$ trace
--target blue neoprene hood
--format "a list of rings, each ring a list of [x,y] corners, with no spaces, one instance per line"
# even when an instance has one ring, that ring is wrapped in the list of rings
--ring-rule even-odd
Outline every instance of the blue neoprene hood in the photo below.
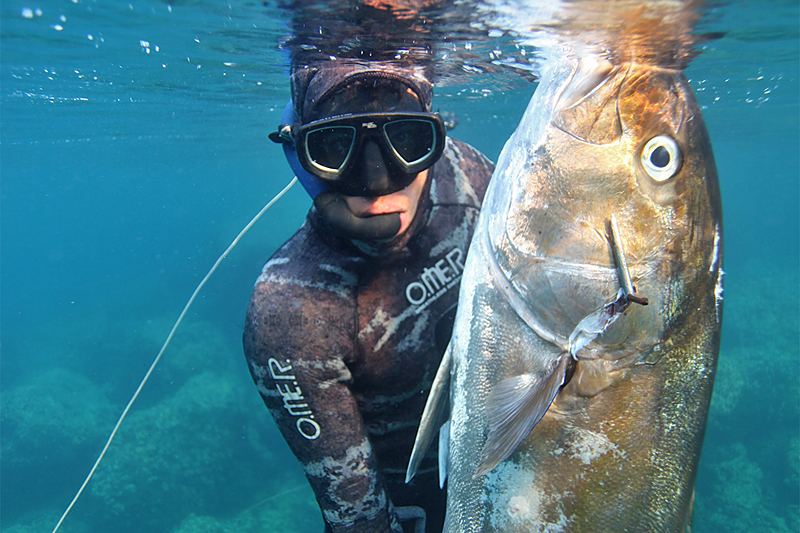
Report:
[[[295,147],[293,143],[283,143],[284,154],[291,168],[304,188],[313,200],[322,192],[330,189],[329,185],[319,178],[311,174],[302,167],[297,156]],[[297,121],[292,100],[290,99],[281,116],[281,125],[288,124],[293,126]]]

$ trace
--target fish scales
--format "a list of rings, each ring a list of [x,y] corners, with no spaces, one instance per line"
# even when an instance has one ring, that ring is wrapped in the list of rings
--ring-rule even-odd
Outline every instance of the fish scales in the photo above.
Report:
[[[612,63],[589,55],[579,60],[551,62],[519,125],[500,156],[466,262],[454,332],[423,417],[408,475],[413,475],[415,458],[430,445],[444,413],[449,413],[444,464],[448,481],[447,532],[685,532],[690,524],[695,479],[712,390],[721,327],[722,219],[716,168],[702,114],[682,71],[632,63]],[[635,294],[624,292],[626,275]],[[632,303],[642,295],[649,305]]]

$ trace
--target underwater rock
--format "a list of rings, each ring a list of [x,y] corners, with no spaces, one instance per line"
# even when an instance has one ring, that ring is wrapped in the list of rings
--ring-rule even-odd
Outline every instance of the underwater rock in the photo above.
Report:
[[[722,349],[717,367],[717,378],[712,398],[711,411],[715,416],[710,419],[712,423],[719,420],[719,416],[732,414],[736,409],[742,395],[746,391],[751,393],[758,383],[747,379],[749,368],[755,366],[756,362],[749,362],[752,351],[744,349]]]
[[[780,412],[795,428],[800,417],[800,390],[798,386],[797,348],[796,341],[800,336],[800,326],[797,316],[800,289],[791,272],[762,265],[751,265],[726,275],[725,308],[725,332],[720,353],[711,410],[710,422],[728,426],[731,422],[719,415],[733,415],[740,419],[743,413],[737,411],[770,404],[772,412]]]
[[[300,476],[292,482],[291,488],[270,496],[230,518],[222,518],[189,514],[172,533],[261,533],[266,530],[273,531],[290,531],[294,533],[316,533],[323,529],[323,522],[313,494],[304,479]]]
[[[55,508],[44,508],[39,507],[30,513],[27,513],[14,523],[12,523],[3,516],[3,520],[2,529],[3,533],[35,533],[50,532],[58,521],[62,511]],[[79,520],[75,520],[68,529],[69,533],[93,533],[92,526],[83,521]]]
[[[73,471],[74,464],[83,457],[99,452],[107,434],[113,426],[115,413],[97,385],[82,375],[63,369],[53,369],[42,374],[26,384],[4,391],[0,399],[0,426],[2,430],[1,451],[2,456],[0,496],[5,527],[15,517],[40,507],[42,498],[50,499],[74,489],[78,474]]]
[[[230,372],[238,369],[241,363],[239,354],[241,350],[238,331],[232,335],[215,324],[195,319],[185,319],[176,332],[164,355],[148,381],[146,392],[138,401],[149,406],[172,394],[192,377],[205,370],[217,372]],[[103,348],[103,354],[112,354],[117,363],[107,370],[109,377],[108,384],[115,384],[107,394],[122,405],[126,403],[150,363],[156,356],[174,324],[176,316],[168,315],[155,319],[140,320],[132,319],[120,320],[104,328],[95,342]],[[108,361],[97,361],[95,365],[109,365]],[[99,359],[97,355],[98,350],[94,347],[95,359]]]
[[[254,389],[241,353],[239,328],[228,328],[194,319],[184,322],[124,423],[66,525],[70,531],[170,531],[190,514],[227,517],[267,496],[306,481]],[[139,321],[132,319],[112,321],[86,315],[83,326],[70,333],[55,327],[55,339],[43,334],[14,345],[18,360],[35,347],[51,350],[47,357],[34,352],[24,373],[16,372],[14,383],[1,394],[2,434],[2,531],[50,531],[84,479],[133,391],[173,325],[170,319]],[[34,370],[53,367],[54,361],[68,368],[37,374]],[[313,518],[320,516],[312,499]]]
[[[695,510],[695,531],[752,532],[800,531],[798,516],[800,453],[798,449],[797,427],[800,422],[800,399],[796,340],[800,334],[800,326],[797,319],[798,286],[792,274],[770,265],[753,263],[726,275],[725,308],[725,327],[697,487],[697,498]]]
[[[181,385],[204,369],[212,369],[217,372],[239,370],[241,366],[241,354],[240,335],[237,330],[234,335],[229,335],[216,324],[197,320],[185,320],[177,331],[169,346],[167,355],[163,357],[151,378],[156,389],[163,385]],[[157,347],[152,353],[153,358],[173,325],[174,317],[157,320],[149,320],[139,326],[135,331],[136,336]]]
[[[262,448],[258,463],[241,459],[254,456],[254,444],[248,429],[254,417],[243,408],[250,405],[242,396],[249,391],[229,375],[205,371],[188,379],[177,392],[147,409],[131,413],[120,430],[116,440],[98,469],[90,486],[92,499],[103,519],[117,530],[128,527],[144,530],[165,530],[165,526],[176,523],[191,512],[211,513],[237,507],[236,503],[254,487],[269,489],[277,480],[270,479],[269,469],[271,454]]]
[[[786,451],[786,455],[790,466],[787,476],[786,482],[790,485],[796,487],[800,486],[800,439],[798,436],[794,436],[790,441],[790,443]]]
[[[771,484],[764,480],[763,472],[755,462],[750,459],[744,444],[738,443],[716,451],[717,460],[710,468],[713,473],[715,491],[700,492],[696,503],[694,528],[698,531],[724,531],[728,533],[787,533],[797,531],[798,525],[795,518],[778,516],[774,511],[774,504]]]
[[[41,469],[43,457],[60,462],[75,454],[76,449],[82,446],[101,443],[105,433],[113,427],[114,413],[106,398],[95,384],[82,375],[64,369],[55,369],[43,374],[33,382],[4,392],[0,398],[3,435],[2,444],[3,467],[14,465],[25,467],[36,465]]]

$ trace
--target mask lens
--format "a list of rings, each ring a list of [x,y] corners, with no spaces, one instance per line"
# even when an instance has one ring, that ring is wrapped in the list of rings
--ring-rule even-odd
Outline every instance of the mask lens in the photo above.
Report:
[[[432,151],[435,146],[436,134],[433,124],[428,120],[406,119],[390,121],[384,125],[384,131],[389,142],[396,154],[407,164],[413,164],[426,158]]]
[[[343,167],[351,152],[355,137],[355,128],[348,126],[329,126],[310,130],[306,134],[305,145],[309,162],[320,169],[328,171],[337,171]]]

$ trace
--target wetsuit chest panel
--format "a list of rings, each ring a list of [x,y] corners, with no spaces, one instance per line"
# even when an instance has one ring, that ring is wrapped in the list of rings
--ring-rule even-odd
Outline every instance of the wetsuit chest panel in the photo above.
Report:
[[[358,403],[366,427],[385,467],[402,470],[409,450],[405,449],[413,438],[425,400],[443,353],[435,341],[437,323],[457,301],[463,263],[478,211],[464,206],[438,206],[433,208],[427,227],[411,248],[411,255],[400,263],[367,270],[358,286],[356,303],[358,326],[355,361],[349,365],[353,378],[351,389]],[[423,254],[412,250],[427,250]]]
[[[433,207],[429,224],[415,248],[428,251],[424,253],[414,252],[405,260],[396,264],[368,270],[359,283],[356,306],[358,319],[357,358],[352,368],[355,380],[363,391],[373,389],[385,393],[406,391],[421,380],[421,369],[432,363],[435,371],[441,356],[435,342],[435,327],[440,317],[457,302],[460,278],[477,210],[466,209],[460,206]]]

